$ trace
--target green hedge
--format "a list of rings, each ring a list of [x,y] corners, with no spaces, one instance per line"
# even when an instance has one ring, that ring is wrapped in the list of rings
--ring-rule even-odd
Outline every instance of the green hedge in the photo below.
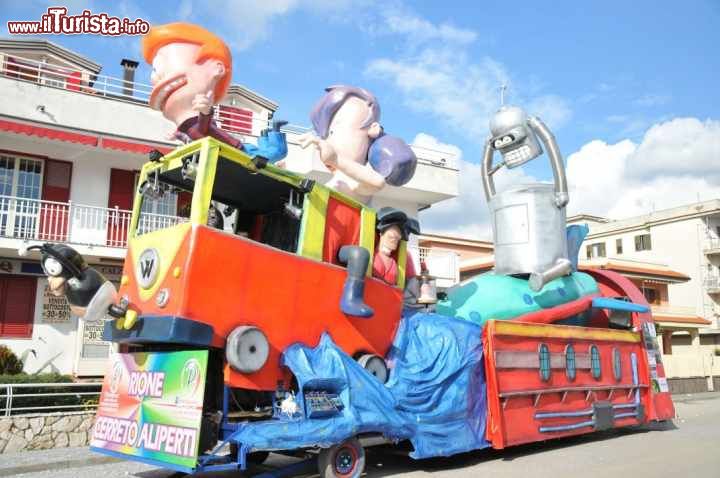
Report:
[[[72,411],[80,411],[85,408],[79,407],[41,410],[45,407],[67,405],[97,405],[98,395],[78,395],[56,396],[22,397],[17,395],[41,393],[68,393],[93,392],[98,390],[97,385],[94,386],[54,387],[26,387],[13,389],[12,415],[34,413]],[[2,384],[63,383],[71,383],[75,380],[70,376],[56,373],[32,374],[21,373],[13,375],[0,375],[0,410],[0,415],[4,414],[7,389]],[[35,410],[15,410],[23,407],[39,407]]]
[[[14,375],[22,372],[23,364],[15,354],[14,352],[4,345],[0,345],[0,375],[5,374]]]

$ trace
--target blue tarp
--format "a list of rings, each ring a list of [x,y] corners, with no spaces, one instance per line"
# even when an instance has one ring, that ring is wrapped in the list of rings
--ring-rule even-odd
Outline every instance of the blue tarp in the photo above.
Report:
[[[388,383],[383,385],[356,362],[336,346],[329,335],[324,334],[317,347],[311,348],[298,344],[290,346],[283,354],[283,363],[293,371],[301,391],[318,384],[328,385],[337,390],[344,406],[338,414],[328,418],[291,417],[243,424],[232,436],[232,440],[257,450],[292,449],[321,446],[327,447],[362,433],[380,433],[392,440],[410,439],[414,447],[413,458],[447,456],[489,446],[484,437],[486,420],[486,398],[480,326],[472,323],[434,314],[416,314],[402,320],[388,358],[392,368]],[[303,398],[300,392],[296,399],[302,410]]]

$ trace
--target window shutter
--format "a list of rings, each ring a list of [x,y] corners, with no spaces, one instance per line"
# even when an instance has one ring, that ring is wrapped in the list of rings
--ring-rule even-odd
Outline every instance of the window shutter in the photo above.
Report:
[[[81,88],[82,76],[81,72],[77,71],[74,71],[67,77],[66,82],[66,89],[73,91],[80,91]]]
[[[217,116],[220,127],[225,130],[233,133],[248,134],[252,134],[252,126],[253,112],[250,110],[224,105],[219,105]]]
[[[7,337],[28,338],[32,337],[35,307],[35,302],[37,279],[31,276],[5,276],[0,279],[0,336]]]

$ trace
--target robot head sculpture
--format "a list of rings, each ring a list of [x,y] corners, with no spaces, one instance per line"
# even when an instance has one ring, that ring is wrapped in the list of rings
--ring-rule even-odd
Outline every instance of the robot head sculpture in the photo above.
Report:
[[[493,149],[500,152],[507,167],[512,168],[519,166],[541,155],[543,151],[539,144],[535,134],[528,124],[527,114],[519,107],[510,106],[501,108],[493,117],[490,122],[491,137],[490,142]]]
[[[495,271],[499,274],[529,277],[531,290],[540,291],[547,282],[572,272],[572,265],[568,257],[565,214],[565,207],[569,200],[565,170],[561,154],[553,135],[540,119],[528,116],[521,108],[513,106],[502,106],[490,121],[491,135],[486,142],[482,164],[483,185],[492,216],[495,247]],[[544,152],[537,138],[542,142],[549,157],[553,172],[554,184],[533,184],[517,186],[497,194],[492,176],[504,166],[510,169],[520,166],[538,157]],[[503,161],[493,166],[494,151],[500,152]]]

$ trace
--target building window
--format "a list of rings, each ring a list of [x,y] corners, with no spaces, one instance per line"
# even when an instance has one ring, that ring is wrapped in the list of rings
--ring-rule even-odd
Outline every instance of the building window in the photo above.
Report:
[[[598,379],[601,377],[601,371],[600,354],[598,349],[596,345],[591,345],[590,348],[591,367],[591,371],[593,378]]]
[[[623,245],[622,238],[618,238],[617,240],[616,238],[616,254],[621,255],[623,252]]]
[[[650,234],[645,234],[641,235],[635,236],[635,247],[636,251],[640,251],[651,250],[651,238]]]
[[[658,292],[656,289],[643,287],[642,290],[644,296],[648,303],[653,304],[657,304],[659,303],[658,296]]]
[[[616,381],[620,381],[622,377],[622,371],[621,356],[620,352],[618,348],[613,348],[613,371],[614,377]]]
[[[606,257],[606,250],[605,243],[596,243],[587,246],[586,250],[588,259],[599,257]]]
[[[4,155],[0,155],[0,196],[7,196],[17,198],[12,201],[6,198],[0,200],[0,235],[15,237],[32,238],[36,236],[36,230],[40,220],[40,200],[42,193],[43,161]]]
[[[576,377],[576,367],[575,352],[572,344],[567,345],[565,350],[566,368],[566,374],[569,381],[574,381]]]
[[[540,377],[542,381],[549,381],[551,368],[550,367],[550,355],[548,347],[546,344],[541,344],[539,348],[539,363]]]

